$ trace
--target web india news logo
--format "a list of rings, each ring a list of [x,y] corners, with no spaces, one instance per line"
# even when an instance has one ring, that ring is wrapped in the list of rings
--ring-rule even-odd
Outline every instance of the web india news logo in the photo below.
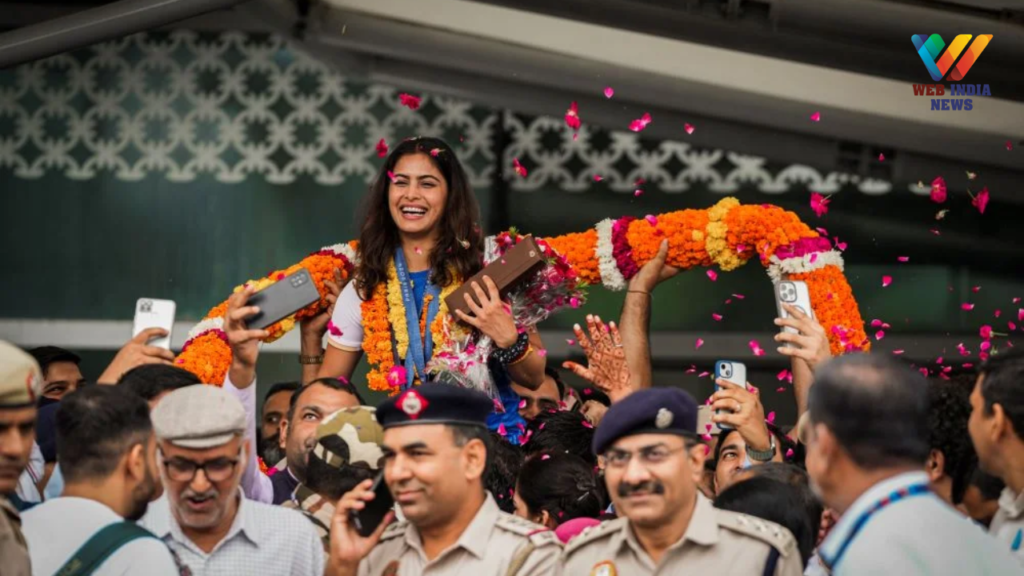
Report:
[[[972,84],[960,83],[988,45],[994,36],[990,34],[977,35],[972,42],[972,35],[968,34],[957,35],[944,53],[945,41],[937,34],[914,34],[911,38],[913,44],[933,81],[940,82],[944,77],[949,84],[948,91],[951,96],[991,96],[991,92],[988,84]],[[971,98],[931,98],[931,110],[948,111],[973,110],[973,102]],[[938,84],[931,85],[921,84],[914,84],[914,95],[919,96],[944,96],[947,91],[946,85]]]

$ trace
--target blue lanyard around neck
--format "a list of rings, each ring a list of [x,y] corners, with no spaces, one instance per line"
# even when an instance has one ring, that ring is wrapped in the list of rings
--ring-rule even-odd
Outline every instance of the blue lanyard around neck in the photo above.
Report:
[[[426,286],[425,294],[431,296],[427,309],[425,338],[421,337],[418,310],[420,306],[415,300],[413,293],[409,271],[402,249],[398,247],[394,258],[398,280],[400,284],[402,298],[406,319],[409,344],[405,362],[407,381],[405,389],[411,387],[418,374],[421,381],[426,381],[426,363],[432,356],[432,349],[433,343],[430,334],[430,328],[439,310],[440,304],[439,298],[440,288],[429,279]]]
[[[890,505],[908,498],[927,494],[931,492],[930,486],[926,484],[915,484],[894,491],[884,498],[878,501],[856,519],[848,535],[841,545],[833,558],[829,561],[824,556],[820,556],[822,561],[830,570],[834,570],[850,545],[871,518],[880,511]]]

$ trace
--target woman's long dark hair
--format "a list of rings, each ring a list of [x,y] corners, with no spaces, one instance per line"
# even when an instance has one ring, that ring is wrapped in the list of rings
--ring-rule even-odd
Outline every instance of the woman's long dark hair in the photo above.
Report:
[[[520,469],[517,485],[518,494],[525,503],[530,514],[537,515],[545,510],[557,524],[579,517],[598,518],[606,506],[606,500],[598,478],[592,466],[582,459],[572,454],[543,452],[530,457]]]
[[[356,286],[362,299],[368,299],[379,284],[386,282],[388,264],[400,242],[399,231],[390,214],[389,197],[390,175],[401,157],[420,153],[426,155],[443,176],[447,185],[448,192],[444,210],[439,223],[440,234],[430,256],[431,281],[442,288],[461,279],[467,279],[482,268],[483,235],[478,225],[480,210],[465,173],[453,150],[443,141],[436,138],[422,137],[404,140],[394,147],[378,174],[363,207],[359,243],[360,262],[356,269]]]

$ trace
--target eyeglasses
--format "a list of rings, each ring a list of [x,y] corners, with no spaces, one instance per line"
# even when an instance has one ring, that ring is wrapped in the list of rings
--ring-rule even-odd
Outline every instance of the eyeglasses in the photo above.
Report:
[[[202,470],[209,482],[221,482],[230,478],[241,458],[230,458],[223,457],[200,463],[181,458],[173,458],[163,460],[164,465],[169,479],[178,482],[192,482],[198,470]]]
[[[670,449],[664,446],[651,446],[640,449],[637,453],[641,464],[646,467],[662,463],[669,459],[672,455],[688,449],[688,446],[684,446],[674,449]],[[611,449],[605,452],[603,456],[608,467],[613,468],[622,468],[626,467],[634,455],[634,452],[616,449]]]

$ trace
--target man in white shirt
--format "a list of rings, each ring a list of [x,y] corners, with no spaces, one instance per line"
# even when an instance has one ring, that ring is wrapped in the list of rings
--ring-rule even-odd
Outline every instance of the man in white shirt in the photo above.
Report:
[[[96,534],[110,525],[136,521],[144,514],[150,501],[161,493],[156,462],[156,445],[147,404],[139,398],[105,386],[92,386],[64,396],[57,414],[58,457],[62,464],[65,486],[62,496],[48,501],[23,513],[23,530],[28,544],[34,575],[39,576],[57,574],[72,558]],[[99,575],[145,574],[159,576],[177,576],[179,572],[171,553],[165,544],[151,534],[142,535],[122,545],[103,561],[93,573]]]
[[[856,354],[832,360],[817,372],[815,382],[809,393],[809,427],[806,463],[812,486],[826,505],[842,515],[818,550],[822,563],[831,569],[833,576],[857,576],[870,574],[1002,576],[1024,574],[1024,570],[994,540],[932,492],[924,465],[929,455],[928,384],[923,377],[887,356]]]
[[[1024,353],[1018,349],[1007,349],[993,356],[983,364],[971,398],[972,411],[968,425],[971,437],[977,452],[980,466],[984,471],[1002,479],[1006,486],[999,497],[999,508],[990,525],[990,533],[1021,562],[1024,563]]]
[[[245,498],[239,487],[246,460],[253,458],[253,444],[245,439],[246,412],[236,398],[222,388],[206,385],[195,385],[172,391],[153,409],[152,418],[158,441],[161,476],[166,492],[165,498],[155,502],[141,524],[165,541],[195,576],[283,576],[320,576],[324,569],[323,547],[311,523],[296,511],[268,505]]]

